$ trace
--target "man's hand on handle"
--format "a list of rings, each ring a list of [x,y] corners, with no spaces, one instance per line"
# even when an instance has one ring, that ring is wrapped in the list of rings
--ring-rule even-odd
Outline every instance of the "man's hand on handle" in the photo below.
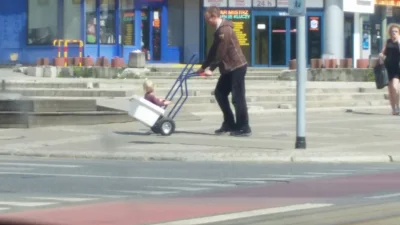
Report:
[[[213,72],[207,68],[208,69],[205,69],[201,68],[197,70],[197,73],[201,75],[199,76],[212,76],[213,74]]]

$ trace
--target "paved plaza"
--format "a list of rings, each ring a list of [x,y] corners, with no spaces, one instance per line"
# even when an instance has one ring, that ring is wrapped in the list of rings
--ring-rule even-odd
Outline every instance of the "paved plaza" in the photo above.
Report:
[[[296,118],[294,112],[259,114],[251,114],[250,121],[253,132],[252,137],[232,137],[227,135],[217,136],[212,133],[219,127],[221,122],[221,116],[206,116],[192,120],[176,120],[177,130],[172,136],[162,136],[151,133],[148,128],[138,122],[89,126],[75,126],[49,127],[26,129],[6,129],[0,131],[0,153],[7,155],[20,155],[52,157],[105,158],[145,160],[221,161],[281,161],[350,162],[390,162],[399,160],[399,123],[400,117],[389,115],[390,109],[345,112],[308,112],[306,117],[307,121],[307,150],[294,149],[296,133]]]

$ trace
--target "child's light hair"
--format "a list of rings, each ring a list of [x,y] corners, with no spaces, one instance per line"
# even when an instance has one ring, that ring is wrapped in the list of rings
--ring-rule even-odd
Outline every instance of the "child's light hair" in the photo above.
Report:
[[[146,93],[151,92],[155,91],[154,90],[154,84],[151,80],[145,79],[144,83],[143,84],[143,89]]]

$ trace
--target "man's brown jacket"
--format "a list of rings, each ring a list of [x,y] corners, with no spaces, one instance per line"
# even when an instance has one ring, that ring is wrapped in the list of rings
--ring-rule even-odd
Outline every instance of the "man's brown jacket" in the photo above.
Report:
[[[220,25],[218,29],[214,32],[214,40],[212,45],[209,51],[206,59],[202,65],[203,69],[210,67],[209,69],[212,71],[219,67],[220,72],[222,75],[230,72],[236,69],[248,64],[239,44],[238,38],[233,30],[233,23],[228,20],[223,20]]]

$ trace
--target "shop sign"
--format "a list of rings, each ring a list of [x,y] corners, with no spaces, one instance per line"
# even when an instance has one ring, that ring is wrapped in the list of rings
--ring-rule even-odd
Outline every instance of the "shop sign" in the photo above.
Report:
[[[252,5],[252,0],[229,0],[229,7],[247,8],[250,8]]]
[[[250,18],[250,11],[248,10],[221,10],[220,13],[222,18],[230,20],[234,19],[235,20],[240,19],[245,20],[249,20]]]
[[[324,4],[324,1],[322,0],[306,0],[305,3],[306,3],[306,7],[309,8],[323,8]]]
[[[375,0],[375,4],[378,5],[393,6],[400,6],[400,0]]]
[[[204,2],[203,6],[206,7],[214,6],[221,7],[228,7],[228,0],[204,0]]]
[[[288,8],[289,6],[289,0],[253,0],[253,7],[271,7]],[[308,8],[323,8],[324,4],[324,0],[306,0],[305,2],[305,6]]]
[[[319,17],[309,17],[309,30],[312,31],[319,31],[320,24]]]
[[[253,0],[253,7],[276,7],[276,0]]]
[[[343,11],[347,12],[362,13],[374,14],[375,4],[375,0],[343,0]]]
[[[289,1],[287,0],[277,0],[277,7],[287,8],[289,5]]]

